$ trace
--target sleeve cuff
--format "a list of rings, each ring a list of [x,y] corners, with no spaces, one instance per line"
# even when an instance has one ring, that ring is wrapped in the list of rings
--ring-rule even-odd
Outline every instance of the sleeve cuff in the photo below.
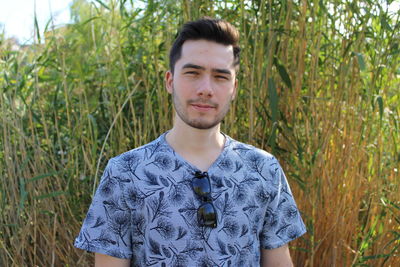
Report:
[[[296,235],[284,240],[280,240],[279,242],[275,242],[267,245],[262,245],[261,247],[265,249],[275,249],[280,247],[296,239],[306,233],[306,229],[304,229],[301,231]]]
[[[131,259],[132,255],[132,252],[128,251],[124,251],[116,249],[106,249],[102,247],[94,246],[90,244],[86,244],[75,239],[74,246],[77,248],[91,252],[96,253],[104,254],[110,256],[118,258],[127,259]]]

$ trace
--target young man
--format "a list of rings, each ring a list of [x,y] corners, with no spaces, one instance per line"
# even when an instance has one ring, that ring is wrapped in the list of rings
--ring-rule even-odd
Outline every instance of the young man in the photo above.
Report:
[[[241,143],[220,132],[220,124],[236,95],[237,85],[236,73],[239,62],[238,31],[226,21],[204,18],[184,25],[170,52],[170,68],[165,77],[167,90],[172,96],[176,113],[173,128],[150,143],[112,158],[108,163],[80,233],[75,242],[75,246],[95,253],[96,266],[209,266],[286,266],[292,266],[287,243],[305,233],[305,228],[280,165],[272,155],[255,147]]]

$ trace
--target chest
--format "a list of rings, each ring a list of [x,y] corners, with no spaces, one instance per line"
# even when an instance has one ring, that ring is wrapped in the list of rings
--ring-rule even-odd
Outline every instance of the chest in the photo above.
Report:
[[[203,171],[207,171],[213,164],[218,158],[221,152],[221,151],[217,150],[215,151],[211,151],[207,153],[189,153],[181,152],[180,154],[185,161],[196,167],[200,170]]]

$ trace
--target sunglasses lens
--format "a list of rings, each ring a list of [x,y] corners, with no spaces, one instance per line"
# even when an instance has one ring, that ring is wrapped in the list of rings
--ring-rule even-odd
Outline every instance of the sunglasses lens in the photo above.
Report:
[[[193,188],[196,194],[203,198],[208,198],[211,192],[211,186],[209,181],[208,178],[204,177],[205,178],[194,178],[192,182]]]
[[[199,207],[198,212],[198,220],[199,224],[203,226],[214,227],[214,229],[217,225],[216,221],[217,223],[216,212],[214,206],[210,203],[204,203],[203,205]]]

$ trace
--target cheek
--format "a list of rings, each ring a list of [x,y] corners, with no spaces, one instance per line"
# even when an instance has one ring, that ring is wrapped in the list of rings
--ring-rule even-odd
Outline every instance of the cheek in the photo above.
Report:
[[[192,82],[184,81],[186,80],[181,80],[179,84],[178,86],[177,84],[177,89],[179,90],[179,94],[181,97],[182,98],[188,98],[193,97],[193,96],[196,92],[195,87],[196,89],[196,84]]]
[[[222,101],[231,101],[234,96],[234,89],[230,86],[223,86],[216,90],[215,92],[215,96]]]
[[[176,102],[177,100],[181,106],[185,104],[190,98],[187,91],[184,88],[176,86],[175,85],[174,90],[173,96]]]

